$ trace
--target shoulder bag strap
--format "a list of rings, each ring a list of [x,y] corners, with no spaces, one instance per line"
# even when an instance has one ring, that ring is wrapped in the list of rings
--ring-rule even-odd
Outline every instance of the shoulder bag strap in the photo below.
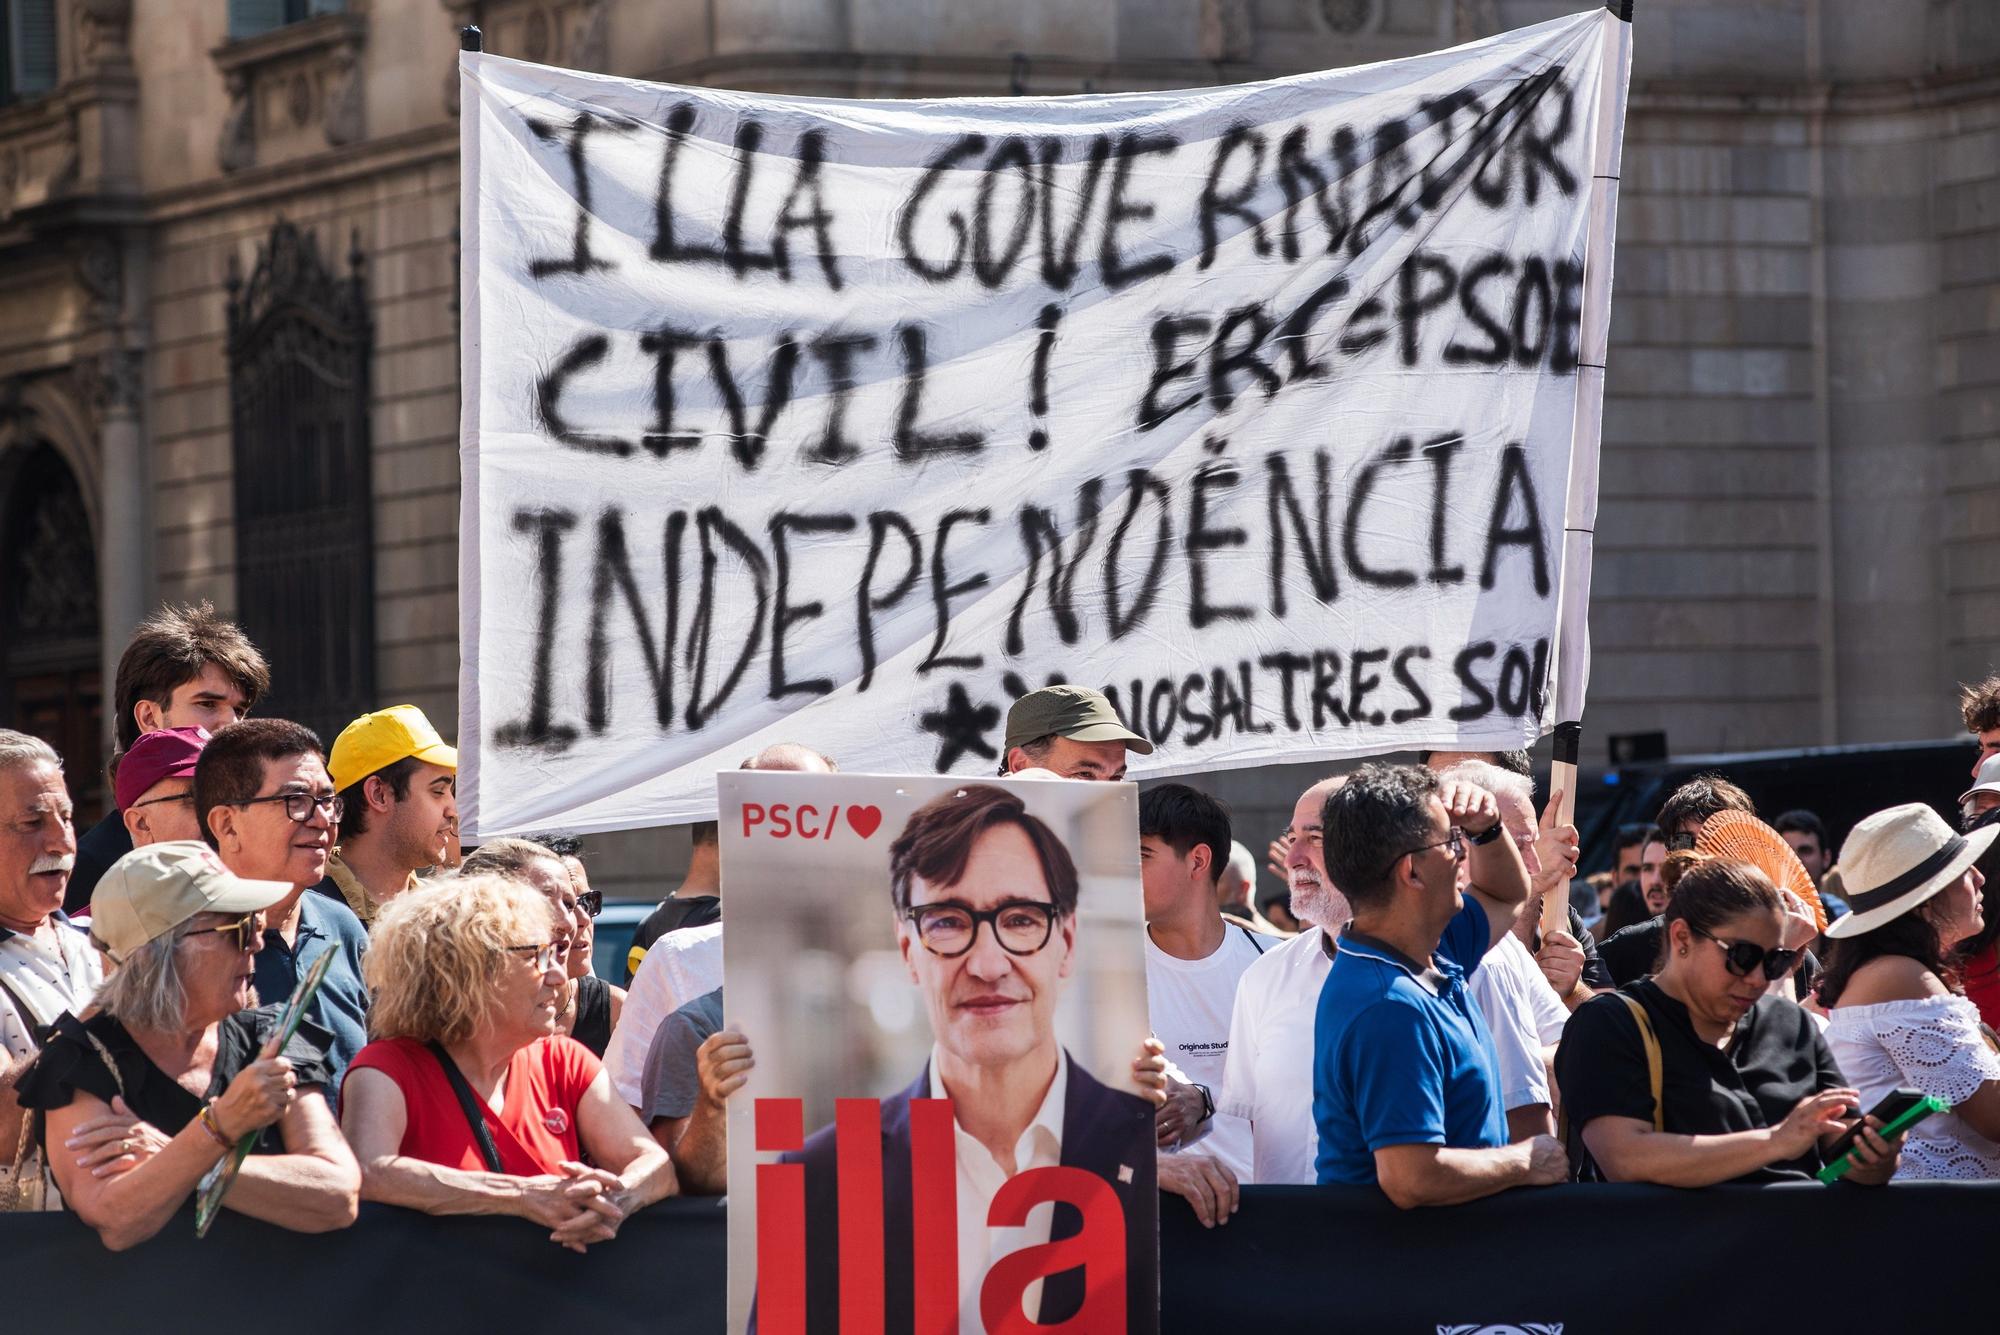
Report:
[[[459,1069],[440,1043],[432,1041],[426,1045],[439,1064],[456,1097],[472,1131],[482,1157],[489,1171],[497,1173],[504,1171],[499,1154],[478,1101]]]
[[[1266,948],[1259,939],[1258,934],[1253,932],[1248,928],[1238,924],[1238,930],[1244,934],[1251,942],[1259,955],[1265,953]]]
[[[1616,993],[1631,1012],[1638,1028],[1647,1059],[1649,1086],[1653,1104],[1653,1127],[1656,1133],[1664,1131],[1663,1080],[1663,1066],[1662,1051],[1649,1016],[1641,1002],[1628,994]]]
[[[121,1098],[125,1097],[126,1092],[116,1059],[107,1047],[95,1034],[90,1032],[87,1027],[83,1027],[82,1032],[99,1056],[108,1071]]]

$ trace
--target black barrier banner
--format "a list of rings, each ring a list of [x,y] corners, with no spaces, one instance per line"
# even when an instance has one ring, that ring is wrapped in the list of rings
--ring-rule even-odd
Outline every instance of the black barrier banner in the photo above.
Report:
[[[1714,1335],[1779,1330],[1825,1335],[1991,1332],[1996,1301],[1983,1276],[2000,1247],[2000,1183],[1910,1183],[1876,1189],[1809,1184],[1690,1191],[1645,1187],[1587,1186],[1518,1190],[1462,1207],[1400,1212],[1369,1188],[1248,1187],[1230,1224],[1205,1231],[1179,1199],[1163,1199],[1161,1330],[1169,1335],[1311,1331],[1436,1335]],[[364,1206],[359,1224],[338,1234],[301,1236],[226,1213],[205,1242],[178,1225],[128,1253],[107,1254],[91,1231],[68,1215],[0,1215],[7,1335],[281,1329],[288,1335],[352,1335],[373,1330],[631,1332],[653,1335],[720,1335],[724,1328],[724,1208],[718,1199],[665,1201],[627,1220],[618,1238],[579,1257],[547,1242],[546,1230],[516,1219],[436,1219],[388,1207]]]

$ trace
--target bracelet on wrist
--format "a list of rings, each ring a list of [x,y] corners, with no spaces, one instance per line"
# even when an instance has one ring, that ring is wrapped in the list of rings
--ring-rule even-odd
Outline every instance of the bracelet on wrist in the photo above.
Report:
[[[226,1150],[234,1149],[234,1141],[222,1130],[213,1110],[213,1099],[202,1107],[198,1119],[204,1130],[217,1145]]]
[[[1487,845],[1497,840],[1504,831],[1503,825],[1497,819],[1494,824],[1480,833],[1469,836],[1467,842],[1472,846],[1478,847]]]

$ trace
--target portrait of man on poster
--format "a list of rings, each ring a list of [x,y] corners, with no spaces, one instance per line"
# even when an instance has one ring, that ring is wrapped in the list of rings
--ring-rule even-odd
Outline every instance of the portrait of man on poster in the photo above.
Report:
[[[1096,1080],[1064,1047],[1055,1033],[1058,1002],[1077,964],[1079,872],[1062,839],[1013,792],[994,785],[965,785],[917,807],[890,848],[890,892],[901,958],[921,996],[934,1040],[928,1062],[904,1090],[881,1101],[885,1330],[912,1329],[913,1257],[942,1240],[912,1236],[911,1103],[925,1098],[951,1101],[960,1332],[983,1332],[982,1289],[993,1264],[1009,1254],[1075,1236],[1085,1223],[1067,1203],[1045,1200],[1031,1207],[1020,1227],[989,1227],[988,1208],[1010,1178],[1039,1168],[1080,1168],[1109,1184],[1123,1215],[1126,1310],[1147,1327],[1157,1304],[1156,1183],[1152,1103]],[[806,1163],[808,1330],[833,1329],[840,1310],[835,1126],[816,1131],[790,1160]],[[1091,1266],[1027,1282],[1019,1297],[1026,1318],[1047,1324],[1070,1319],[1084,1308]]]

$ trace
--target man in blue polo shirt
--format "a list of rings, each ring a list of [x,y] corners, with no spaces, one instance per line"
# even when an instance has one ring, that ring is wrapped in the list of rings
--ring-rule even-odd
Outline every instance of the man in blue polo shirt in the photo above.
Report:
[[[1529,891],[1529,877],[1490,794],[1468,783],[1444,783],[1420,767],[1374,763],[1357,770],[1324,804],[1322,821],[1326,870],[1355,911],[1320,996],[1315,1031],[1314,1108],[1320,1143],[1316,1167],[1319,1183],[1377,1184],[1398,1207],[1462,1203],[1514,1186],[1556,1184],[1569,1176],[1561,1142],[1545,1135],[1509,1145],[1492,1039],[1463,981],[1506,932]],[[1467,892],[1457,890],[1458,862],[1470,858]]]

